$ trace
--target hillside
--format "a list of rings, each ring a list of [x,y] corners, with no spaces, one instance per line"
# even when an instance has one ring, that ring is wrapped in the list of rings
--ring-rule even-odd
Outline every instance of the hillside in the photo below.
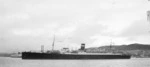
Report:
[[[0,57],[10,57],[10,54],[8,53],[0,53]]]
[[[133,43],[135,44],[123,45],[119,45],[121,46],[116,45],[110,46],[104,46],[92,48],[87,48],[86,51],[90,53],[94,53],[92,52],[99,53],[105,53],[109,52],[118,53],[128,54],[133,56],[134,57],[150,57],[150,44],[143,44]]]

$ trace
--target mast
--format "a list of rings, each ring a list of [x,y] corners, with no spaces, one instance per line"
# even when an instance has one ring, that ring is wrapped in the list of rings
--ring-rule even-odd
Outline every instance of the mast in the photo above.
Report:
[[[150,22],[150,10],[148,10],[147,13],[147,21]],[[149,30],[149,32],[150,32],[150,31]],[[149,0],[149,1],[150,1],[150,0]]]
[[[52,46],[52,52],[54,50],[55,38],[55,34],[54,36]]]
[[[150,11],[147,11],[147,21],[150,22]]]
[[[113,42],[111,38],[110,47],[110,52],[113,52],[112,48]]]
[[[110,47],[110,51],[112,47],[112,40],[111,38]]]

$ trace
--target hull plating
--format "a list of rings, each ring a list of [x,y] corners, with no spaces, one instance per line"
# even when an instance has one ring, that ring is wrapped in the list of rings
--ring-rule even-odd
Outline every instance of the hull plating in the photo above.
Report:
[[[43,53],[39,53],[27,52],[23,52],[22,55],[22,59],[130,59],[130,56],[128,55],[112,55],[114,54],[110,55],[94,55],[90,54],[92,55],[87,55],[73,54],[57,54]]]

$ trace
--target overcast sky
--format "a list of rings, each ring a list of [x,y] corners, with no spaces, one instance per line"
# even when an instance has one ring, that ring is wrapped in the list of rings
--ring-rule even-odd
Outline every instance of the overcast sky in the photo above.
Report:
[[[59,49],[64,47],[68,47],[72,49],[76,49],[79,48],[81,43],[86,43],[86,47],[94,47],[106,45],[109,45],[111,41],[116,45],[128,44],[135,43],[150,44],[150,22],[147,21],[147,17],[146,13],[150,8],[150,2],[147,1],[149,0],[0,0],[0,52],[9,52],[35,50],[40,50],[41,45],[44,45],[46,50],[51,49],[53,37],[55,33],[56,40],[55,45],[55,49]]]

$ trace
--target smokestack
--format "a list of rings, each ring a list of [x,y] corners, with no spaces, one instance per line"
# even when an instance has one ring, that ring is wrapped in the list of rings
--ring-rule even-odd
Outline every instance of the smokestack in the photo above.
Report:
[[[81,46],[81,50],[85,50],[85,43],[82,43]]]

